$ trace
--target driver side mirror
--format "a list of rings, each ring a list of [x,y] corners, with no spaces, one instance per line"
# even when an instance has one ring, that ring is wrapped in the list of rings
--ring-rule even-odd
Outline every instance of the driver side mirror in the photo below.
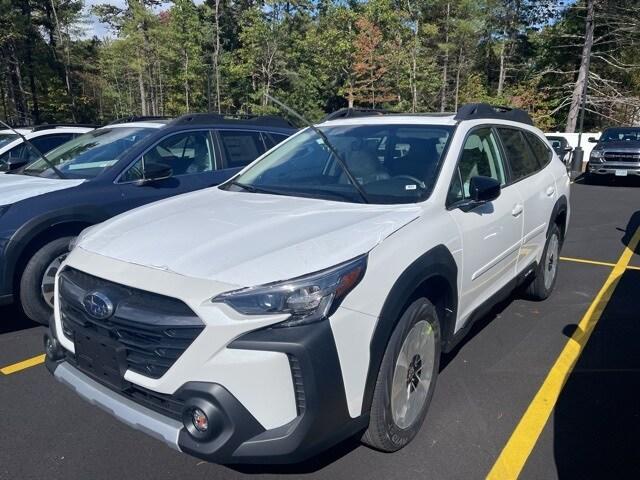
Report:
[[[501,186],[499,181],[491,177],[481,176],[474,176],[469,181],[469,192],[470,198],[461,201],[455,204],[455,208],[458,208],[463,211],[467,212],[479,206],[492,201],[499,197],[501,192]]]
[[[588,140],[589,143],[598,143],[598,139],[594,137],[589,137]]]
[[[144,168],[144,177],[135,183],[140,186],[167,179],[172,177],[173,173],[172,168],[167,165],[159,163],[147,163]]]
[[[470,179],[469,192],[472,200],[477,204],[487,203],[498,198],[501,192],[501,186],[499,181],[493,178],[484,176],[475,176]]]

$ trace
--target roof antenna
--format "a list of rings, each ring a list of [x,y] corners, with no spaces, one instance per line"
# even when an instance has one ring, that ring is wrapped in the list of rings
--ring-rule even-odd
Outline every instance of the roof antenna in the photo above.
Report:
[[[23,135],[13,128],[4,122],[0,120],[0,125],[2,125],[13,132],[23,140],[29,149],[33,150],[37,155],[45,161],[45,162],[60,179],[67,179],[54,164],[36,147]]]
[[[344,171],[349,180],[353,185],[362,199],[364,203],[370,203],[366,195],[361,186],[357,181],[349,169],[346,162],[341,155],[323,132],[309,121],[290,107],[270,95],[265,93],[265,97],[280,107],[286,112],[298,119],[317,134],[321,138],[323,142],[330,150]]]

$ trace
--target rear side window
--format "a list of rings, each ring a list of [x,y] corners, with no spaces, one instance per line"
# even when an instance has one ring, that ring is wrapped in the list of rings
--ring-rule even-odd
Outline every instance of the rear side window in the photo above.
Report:
[[[233,130],[227,131],[219,131],[222,146],[225,155],[228,168],[241,167],[246,166],[267,150],[260,132]]]
[[[552,152],[550,147],[536,135],[530,132],[523,132],[525,136],[528,141],[531,148],[539,163],[544,166],[551,161],[552,156]]]
[[[502,142],[509,163],[511,168],[512,180],[515,181],[535,173],[539,170],[541,166],[528,145],[521,131],[516,129],[506,128],[497,128],[498,132]]]
[[[60,134],[50,135],[39,137],[29,140],[41,153],[46,153],[74,138],[73,133],[66,133]],[[37,157],[34,153],[32,156]]]

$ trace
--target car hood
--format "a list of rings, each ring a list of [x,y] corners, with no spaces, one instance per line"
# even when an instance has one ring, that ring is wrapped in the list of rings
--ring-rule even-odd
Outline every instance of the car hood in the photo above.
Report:
[[[0,173],[0,206],[13,204],[19,201],[56,191],[71,188],[79,185],[86,180],[80,179],[49,179],[24,175]]]
[[[80,238],[76,247],[104,256],[134,264],[168,271],[186,276],[223,282],[240,286],[249,286],[293,278],[341,263],[371,250],[386,237],[418,217],[421,210],[417,205],[364,205],[304,198],[225,191],[213,188],[176,197],[136,209],[92,228]]]

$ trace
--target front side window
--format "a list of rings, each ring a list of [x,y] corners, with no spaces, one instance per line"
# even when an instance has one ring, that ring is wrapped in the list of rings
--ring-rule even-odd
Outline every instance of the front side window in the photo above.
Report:
[[[470,180],[476,176],[484,176],[493,178],[499,181],[501,185],[505,185],[506,177],[504,165],[496,139],[491,128],[483,128],[474,131],[467,137],[452,182],[446,203],[450,204],[470,198]]]
[[[508,161],[511,168],[512,176],[512,180],[515,181],[528,176],[536,172],[540,169],[541,165],[538,161],[529,147],[521,131],[516,129],[508,128],[498,128],[498,132],[503,144]]]
[[[219,133],[228,168],[244,167],[252,162],[266,151],[266,148],[263,136],[260,132],[235,130],[221,131]]]
[[[322,131],[347,166],[349,171],[370,203],[415,203],[428,197],[436,181],[441,161],[453,131],[453,127],[444,125],[399,125],[355,125],[324,127]],[[232,182],[221,188],[355,202],[364,201],[331,149],[319,135],[311,129],[307,129],[275,149]]]
[[[93,178],[118,162],[121,156],[131,147],[156,130],[155,128],[132,127],[106,127],[91,131],[61,145],[45,155],[50,163],[56,166],[67,178]],[[42,159],[38,159],[26,166],[24,174],[53,178],[58,178],[51,168],[49,164]]]
[[[120,181],[127,182],[140,180],[144,178],[145,165],[158,164],[169,166],[172,170],[174,176],[196,174],[213,170],[214,162],[214,156],[209,131],[193,131],[175,134],[165,138],[147,152],[125,172]]]

